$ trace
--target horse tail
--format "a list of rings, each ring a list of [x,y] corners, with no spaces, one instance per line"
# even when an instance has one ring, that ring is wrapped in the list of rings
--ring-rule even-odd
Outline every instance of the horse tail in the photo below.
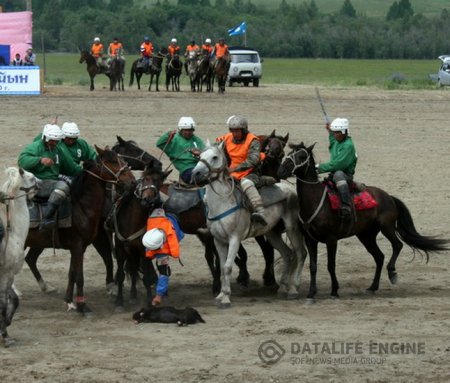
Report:
[[[394,201],[398,211],[398,216],[396,228],[396,231],[403,241],[412,248],[419,251],[423,251],[426,255],[428,263],[429,257],[429,252],[436,252],[449,250],[448,244],[450,240],[436,238],[429,236],[424,236],[418,233],[415,227],[410,211],[402,201],[395,197],[391,196]]]
[[[131,87],[133,85],[135,72],[135,65],[134,62],[131,68],[130,75],[130,79],[129,86]]]

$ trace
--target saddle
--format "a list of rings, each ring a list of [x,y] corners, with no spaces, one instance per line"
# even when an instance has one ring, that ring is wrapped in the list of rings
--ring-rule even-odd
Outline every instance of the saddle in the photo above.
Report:
[[[47,205],[47,201],[40,199],[34,199],[30,207],[29,205],[30,221],[30,229],[38,228],[43,218]],[[72,206],[69,199],[65,199],[58,209],[56,221],[58,228],[70,228],[72,225]]]
[[[352,198],[355,210],[368,210],[378,206],[378,203],[365,187],[365,185],[357,182],[352,182],[349,186],[350,194]],[[328,200],[329,200],[331,208],[334,210],[339,210],[341,207],[341,201],[339,193],[334,183],[330,179],[325,179],[323,182],[324,187],[326,188]]]
[[[169,198],[164,203],[164,209],[167,209],[168,211],[172,211],[178,214],[188,210],[193,207],[197,206],[198,204],[203,203],[203,199],[205,192],[205,188],[191,187],[185,187],[179,183],[175,183],[170,186],[168,190],[168,194]]]

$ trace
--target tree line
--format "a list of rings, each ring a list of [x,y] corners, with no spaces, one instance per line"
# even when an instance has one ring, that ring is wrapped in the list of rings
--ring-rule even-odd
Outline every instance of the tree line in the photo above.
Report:
[[[214,41],[223,36],[229,45],[243,45],[244,36],[228,37],[227,30],[246,20],[247,26],[246,44],[259,50],[262,56],[269,57],[304,58],[330,58],[429,59],[450,52],[450,42],[447,29],[450,24],[450,12],[444,8],[439,16],[429,17],[415,13],[409,0],[394,1],[384,18],[374,18],[358,12],[349,0],[343,0],[341,8],[336,12],[327,14],[320,12],[314,0],[308,0],[298,5],[291,5],[284,0],[277,6],[272,7],[257,5],[251,0],[179,0],[175,5],[166,0],[158,0],[155,5],[143,6],[132,0],[33,0],[33,43],[36,50],[40,50],[43,42],[46,51],[72,52],[89,47],[94,37],[99,36],[105,44],[117,37],[121,40],[128,54],[138,54],[139,46],[144,36],[149,36],[156,48],[166,46],[174,36],[183,47],[193,39],[198,43],[209,37]],[[10,0],[0,1],[5,11],[24,11],[22,2]]]

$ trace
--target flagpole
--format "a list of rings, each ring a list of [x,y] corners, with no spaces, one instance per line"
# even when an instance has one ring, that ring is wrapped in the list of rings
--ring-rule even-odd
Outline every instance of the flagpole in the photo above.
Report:
[[[247,34],[245,31],[244,36],[244,46],[247,47]]]

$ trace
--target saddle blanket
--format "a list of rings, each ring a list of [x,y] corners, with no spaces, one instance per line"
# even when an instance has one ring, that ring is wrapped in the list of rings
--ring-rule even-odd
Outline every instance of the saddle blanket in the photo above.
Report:
[[[351,194],[353,199],[355,210],[368,210],[378,206],[377,202],[371,194],[366,190]],[[327,187],[327,193],[330,204],[333,210],[339,210],[341,206],[341,200],[339,194]]]
[[[193,207],[197,205],[203,201],[205,190],[204,188],[184,188],[174,184],[169,187],[168,192],[169,196],[168,200],[164,204],[164,208],[170,211],[175,212],[178,214],[188,210]]]
[[[57,217],[58,228],[68,228],[72,226],[72,207],[70,201],[66,200],[61,204],[58,210]],[[34,201],[30,207],[29,205],[30,221],[30,229],[38,228],[42,219],[47,206],[47,202],[38,202]]]

